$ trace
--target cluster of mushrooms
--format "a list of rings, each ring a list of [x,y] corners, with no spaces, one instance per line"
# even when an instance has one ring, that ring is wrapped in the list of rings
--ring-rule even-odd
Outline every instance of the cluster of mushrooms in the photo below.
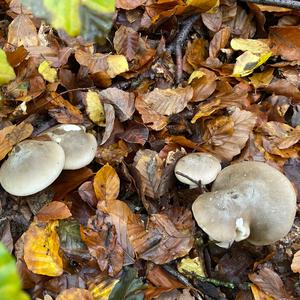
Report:
[[[200,228],[221,247],[228,248],[234,242],[245,240],[254,245],[267,245],[277,241],[284,237],[292,227],[296,212],[296,205],[297,195],[292,184],[286,176],[276,169],[262,162],[248,161],[233,164],[221,170],[221,165],[218,159],[207,153],[192,153],[180,158],[175,167],[175,175],[178,180],[193,187],[197,186],[197,182],[203,185],[212,183],[211,192],[205,192],[196,199],[192,206],[193,215]]]
[[[26,196],[37,193],[52,184],[58,177],[63,170],[72,170],[81,168],[87,165],[94,159],[97,148],[97,141],[93,134],[87,133],[84,126],[69,124],[59,124],[42,133],[47,139],[28,140],[22,141],[13,148],[6,161],[4,161],[0,169],[0,182],[3,188],[9,193],[16,196]]]

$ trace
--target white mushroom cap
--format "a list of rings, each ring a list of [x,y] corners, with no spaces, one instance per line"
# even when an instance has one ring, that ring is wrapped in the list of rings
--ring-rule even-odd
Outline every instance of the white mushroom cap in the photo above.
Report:
[[[65,157],[63,149],[56,142],[48,141],[27,140],[20,143],[14,147],[6,161],[4,161],[0,169],[0,182],[3,188],[10,194],[18,196],[27,196],[39,192],[51,184],[60,174],[63,168],[65,161]]]
[[[175,175],[180,182],[190,185],[190,187],[196,187],[197,185],[186,177],[179,175],[181,173],[187,176],[197,182],[201,182],[201,184],[205,185],[210,183],[215,180],[216,176],[221,170],[221,165],[218,159],[212,155],[208,153],[190,153],[179,159],[175,167]]]
[[[72,170],[81,168],[89,164],[94,158],[96,154],[97,148],[97,141],[94,135],[85,132],[85,128],[86,127],[72,124],[59,124],[42,133],[47,135],[54,141],[60,145],[63,149],[65,153],[65,164],[64,169],[68,170]]]
[[[251,243],[255,245],[265,245],[270,244],[284,237],[289,231],[293,224],[296,212],[296,193],[291,183],[286,176],[274,168],[264,163],[258,162],[242,162],[230,166],[223,169],[219,174],[213,184],[211,192],[200,195],[193,204],[192,208],[194,216],[199,226],[213,239],[224,244],[230,244],[234,241],[238,241],[246,239]]]

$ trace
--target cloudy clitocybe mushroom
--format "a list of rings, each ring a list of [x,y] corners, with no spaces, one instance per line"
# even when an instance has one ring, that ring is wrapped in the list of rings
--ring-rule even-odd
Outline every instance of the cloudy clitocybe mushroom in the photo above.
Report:
[[[0,169],[0,182],[3,188],[10,194],[18,196],[27,196],[39,192],[54,182],[55,179],[60,175],[65,163],[65,155],[63,149],[56,142],[48,141],[26,140],[15,146],[9,155],[8,159],[4,161]]]
[[[87,133],[85,127],[83,126],[71,124],[62,124],[54,126],[45,132],[41,134],[45,134],[62,147],[65,153],[65,163],[64,170],[72,170],[81,168],[89,164],[94,158],[96,154],[97,146],[97,141],[93,134]]]
[[[218,159],[212,155],[208,153],[191,153],[186,155],[179,159],[175,167],[175,175],[179,181],[188,185],[192,188],[196,188],[199,184],[204,185],[208,184],[214,181],[216,177],[221,170],[221,165]],[[193,181],[189,180],[192,179]]]
[[[281,239],[288,233],[292,226],[296,212],[296,193],[291,183],[286,176],[274,168],[264,163],[258,162],[243,162],[234,164],[223,169],[218,175],[212,187],[211,192],[200,195],[193,204],[192,208],[194,216],[199,226],[208,234],[210,238],[218,242],[220,247],[228,247],[235,241],[239,241],[247,239],[251,244],[258,245],[265,245],[270,244]]]

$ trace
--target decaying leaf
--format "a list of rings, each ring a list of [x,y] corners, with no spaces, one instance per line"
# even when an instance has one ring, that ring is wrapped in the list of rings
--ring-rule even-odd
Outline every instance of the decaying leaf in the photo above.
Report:
[[[201,277],[205,277],[204,267],[203,262],[199,257],[196,257],[192,259],[188,257],[187,258],[183,258],[180,262],[177,267],[179,272],[183,274],[187,274],[185,273],[192,274],[196,274],[196,275]]]
[[[113,279],[109,277],[107,278],[105,278],[99,282],[93,282],[89,284],[89,290],[93,297],[93,299],[105,300],[109,300],[110,295],[115,286],[120,280],[118,279]]]
[[[127,10],[131,10],[137,8],[137,7],[142,5],[147,1],[145,0],[116,0],[116,6],[117,8],[121,8]]]
[[[209,46],[209,56],[214,58],[215,56],[216,58],[220,50],[226,46],[229,41],[231,31],[229,27],[225,27],[215,34]]]
[[[47,222],[51,220],[54,220],[65,219],[71,216],[72,215],[68,207],[63,202],[53,201],[52,201],[41,209],[37,215],[37,219],[38,221]]]
[[[193,92],[192,88],[188,86],[188,87],[184,88],[168,89],[157,89],[143,96],[143,100],[150,108],[156,112],[162,115],[170,116],[172,114],[178,113],[182,111],[186,107],[187,103],[191,100],[193,96]]]
[[[294,255],[292,263],[291,268],[294,273],[300,273],[300,251],[297,251]]]
[[[73,288],[62,291],[57,297],[56,300],[75,300],[79,299],[84,300],[93,300],[92,294],[87,290],[78,288]]]
[[[102,104],[98,93],[91,90],[87,92],[85,102],[86,100],[86,110],[89,117],[94,123],[100,126],[105,126],[105,114],[103,104]]]
[[[108,75],[112,78],[116,77],[116,76],[129,70],[128,62],[127,61],[125,56],[123,55],[109,55],[107,58],[108,69],[107,70]]]
[[[47,224],[33,222],[30,226],[25,235],[24,246],[24,259],[29,270],[36,274],[51,276],[60,276],[63,272],[63,264],[62,259],[59,253],[60,244],[58,235],[56,231],[56,227],[58,226],[58,221],[52,221]]]
[[[273,77],[273,73],[274,69],[270,68],[271,69],[267,69],[267,70],[260,73],[256,73],[254,74],[249,78],[251,82],[255,88],[258,88],[266,86],[272,81]]]
[[[255,300],[273,300],[274,298],[267,295],[259,289],[256,285],[252,284],[251,285],[251,291],[253,295],[254,299]]]
[[[116,172],[113,167],[112,167],[108,164],[106,164],[98,171],[94,179],[93,185],[98,201],[102,201],[113,200],[117,199],[119,193],[120,185],[120,180],[117,173]]]

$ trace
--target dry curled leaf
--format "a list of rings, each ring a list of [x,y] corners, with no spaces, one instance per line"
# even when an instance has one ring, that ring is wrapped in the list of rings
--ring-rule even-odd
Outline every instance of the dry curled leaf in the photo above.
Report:
[[[63,264],[62,259],[59,253],[59,249],[60,245],[58,235],[56,231],[56,227],[58,226],[58,221],[52,221],[46,224],[33,222],[30,226],[25,235],[24,246],[24,259],[29,270],[36,274],[51,276],[60,276],[63,272]]]
[[[54,220],[65,219],[71,216],[73,216],[72,215],[67,205],[62,202],[57,201],[53,201],[43,207],[38,213],[37,216],[37,220],[40,221],[47,222],[51,220]]]
[[[105,116],[104,107],[102,103],[101,102],[100,97],[98,93],[91,90],[87,92],[85,100],[86,107],[86,111],[88,115],[91,120],[92,121],[99,126],[105,126]]]
[[[114,168],[109,165],[110,164],[105,164],[96,174],[93,184],[96,195],[98,201],[104,201],[113,200],[117,199],[119,193],[120,187],[120,180],[118,175],[114,169]]]

